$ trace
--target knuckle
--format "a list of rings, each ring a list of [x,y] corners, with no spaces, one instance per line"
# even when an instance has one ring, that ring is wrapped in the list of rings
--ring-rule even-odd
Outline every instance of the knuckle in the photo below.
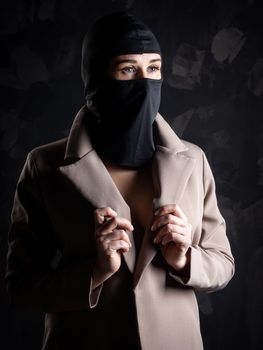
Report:
[[[122,240],[120,240],[120,247],[123,248],[125,247],[125,242]]]
[[[98,211],[97,212],[97,208],[94,212],[94,220],[98,222],[100,220],[98,220],[100,215]]]
[[[97,208],[94,210],[94,215],[98,215],[98,214],[100,210],[101,209]]]
[[[120,232],[120,238],[122,239],[126,239],[126,234],[125,230],[121,229]]]
[[[173,234],[172,230],[168,230],[165,235],[166,236],[170,238],[174,235]]]
[[[108,215],[111,216],[112,210],[110,207],[103,207],[101,208],[96,208],[93,213],[95,218],[104,217]]]
[[[128,249],[129,249],[129,246],[127,242],[123,241],[122,240],[123,244],[123,248]]]
[[[126,228],[126,226],[129,227],[130,225],[130,224],[129,220],[125,219],[123,219],[122,222],[123,226],[124,224]]]
[[[174,240],[176,240],[177,236],[178,235],[174,232],[171,233],[171,238]]]
[[[170,232],[170,234],[173,230],[173,226],[170,222],[169,224],[168,222],[167,227],[168,232]]]
[[[111,209],[111,208],[107,206],[106,207],[100,208],[100,212],[107,213],[112,210]]]
[[[170,214],[168,214],[168,221],[170,222],[174,222],[174,215]]]
[[[94,214],[97,215],[103,215],[103,214],[105,211],[105,207],[101,207],[103,208],[97,208],[94,210]]]
[[[118,218],[117,217],[113,217],[111,220],[111,223],[116,227],[118,224]]]

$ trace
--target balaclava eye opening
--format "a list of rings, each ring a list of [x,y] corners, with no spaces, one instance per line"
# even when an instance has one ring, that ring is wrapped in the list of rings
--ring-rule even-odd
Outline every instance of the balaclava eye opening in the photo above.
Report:
[[[129,14],[121,12],[108,15],[98,20],[84,38],[82,52],[82,63],[81,70],[84,83],[86,103],[91,115],[87,120],[88,131],[95,150],[112,162],[127,167],[137,167],[142,165],[152,157],[155,148],[153,139],[152,126],[160,105],[160,96],[162,80],[148,79],[119,80],[111,79],[107,74],[109,64],[111,59],[116,56],[127,54],[157,53],[161,55],[161,50],[157,39],[147,26]]]
[[[85,98],[87,99],[92,98],[101,81],[105,76],[109,62],[115,56],[127,54],[159,53],[161,56],[161,50],[158,41],[150,29],[142,22],[134,18],[132,15],[125,12],[120,12],[108,15],[96,21],[89,32],[84,37],[82,49],[82,61],[81,70],[85,91]]]

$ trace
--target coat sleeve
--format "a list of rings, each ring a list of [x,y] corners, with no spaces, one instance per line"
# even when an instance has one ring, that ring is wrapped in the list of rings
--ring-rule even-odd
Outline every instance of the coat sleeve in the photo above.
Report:
[[[7,268],[5,279],[8,293],[10,295],[12,304],[14,308],[47,312],[56,312],[95,307],[98,301],[99,295],[101,291],[102,285],[92,291],[91,287],[92,283],[92,272],[95,259],[93,256],[84,260],[61,266],[61,264],[56,262],[58,255],[58,250],[41,191],[36,165],[30,152],[18,181],[11,218],[11,224],[9,232],[8,243]]]
[[[180,283],[198,290],[209,292],[215,291],[223,288],[228,284],[234,273],[234,259],[232,255],[230,245],[226,233],[226,223],[219,210],[217,203],[215,184],[214,178],[209,164],[203,151],[202,150],[203,173],[202,178],[204,191],[203,206],[202,229],[201,238],[197,244],[193,244],[190,248],[190,275],[186,278],[182,278],[173,270],[168,273]]]

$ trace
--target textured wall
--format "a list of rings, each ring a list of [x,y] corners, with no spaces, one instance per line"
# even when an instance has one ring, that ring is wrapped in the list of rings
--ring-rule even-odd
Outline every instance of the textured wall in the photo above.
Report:
[[[186,0],[182,1],[166,0],[159,1],[133,0],[92,1],[80,0],[1,1],[0,10],[1,50],[0,61],[0,94],[1,98],[0,141],[1,166],[0,171],[0,228],[0,348],[4,350],[39,349],[42,335],[42,316],[16,312],[11,309],[2,280],[5,268],[5,259],[10,212],[16,183],[27,153],[32,148],[67,135],[74,116],[84,101],[80,70],[81,41],[85,32],[94,18],[112,11],[127,9],[143,20],[153,29],[160,41],[163,50],[165,79],[161,109],[163,115],[180,136],[201,146],[209,158],[216,180],[219,205],[227,221],[228,233],[237,265],[235,277],[223,291],[199,296],[203,336],[207,350],[262,349],[263,337],[263,270],[262,266],[263,256],[263,109],[263,12],[259,9],[262,1],[244,0]]]

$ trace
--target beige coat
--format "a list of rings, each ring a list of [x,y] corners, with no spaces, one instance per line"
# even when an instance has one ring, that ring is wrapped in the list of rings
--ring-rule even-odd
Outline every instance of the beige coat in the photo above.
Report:
[[[205,155],[199,147],[179,139],[164,119],[158,113],[155,123],[156,150],[152,164],[152,172],[155,195],[153,199],[154,209],[166,204],[176,203],[180,205],[192,226],[191,267],[189,280],[186,284],[165,261],[158,247],[152,243],[153,234],[149,229],[152,217],[144,233],[144,238],[140,252],[135,252],[135,245],[131,235],[132,249],[124,254],[120,270],[94,291],[90,292],[91,274],[96,254],[94,234],[93,212],[95,208],[110,206],[121,216],[131,220],[130,208],[121,195],[104,165],[93,148],[83,125],[87,109],[83,107],[75,118],[69,137],[37,148],[30,152],[19,180],[15,197],[9,240],[8,264],[6,280],[10,296],[15,307],[22,309],[40,310],[46,313],[43,350],[90,349],[96,350],[139,349],[139,341],[143,350],[202,350],[198,308],[194,290],[213,291],[223,288],[233,276],[234,264],[225,230],[225,222],[218,209],[213,176]]]

